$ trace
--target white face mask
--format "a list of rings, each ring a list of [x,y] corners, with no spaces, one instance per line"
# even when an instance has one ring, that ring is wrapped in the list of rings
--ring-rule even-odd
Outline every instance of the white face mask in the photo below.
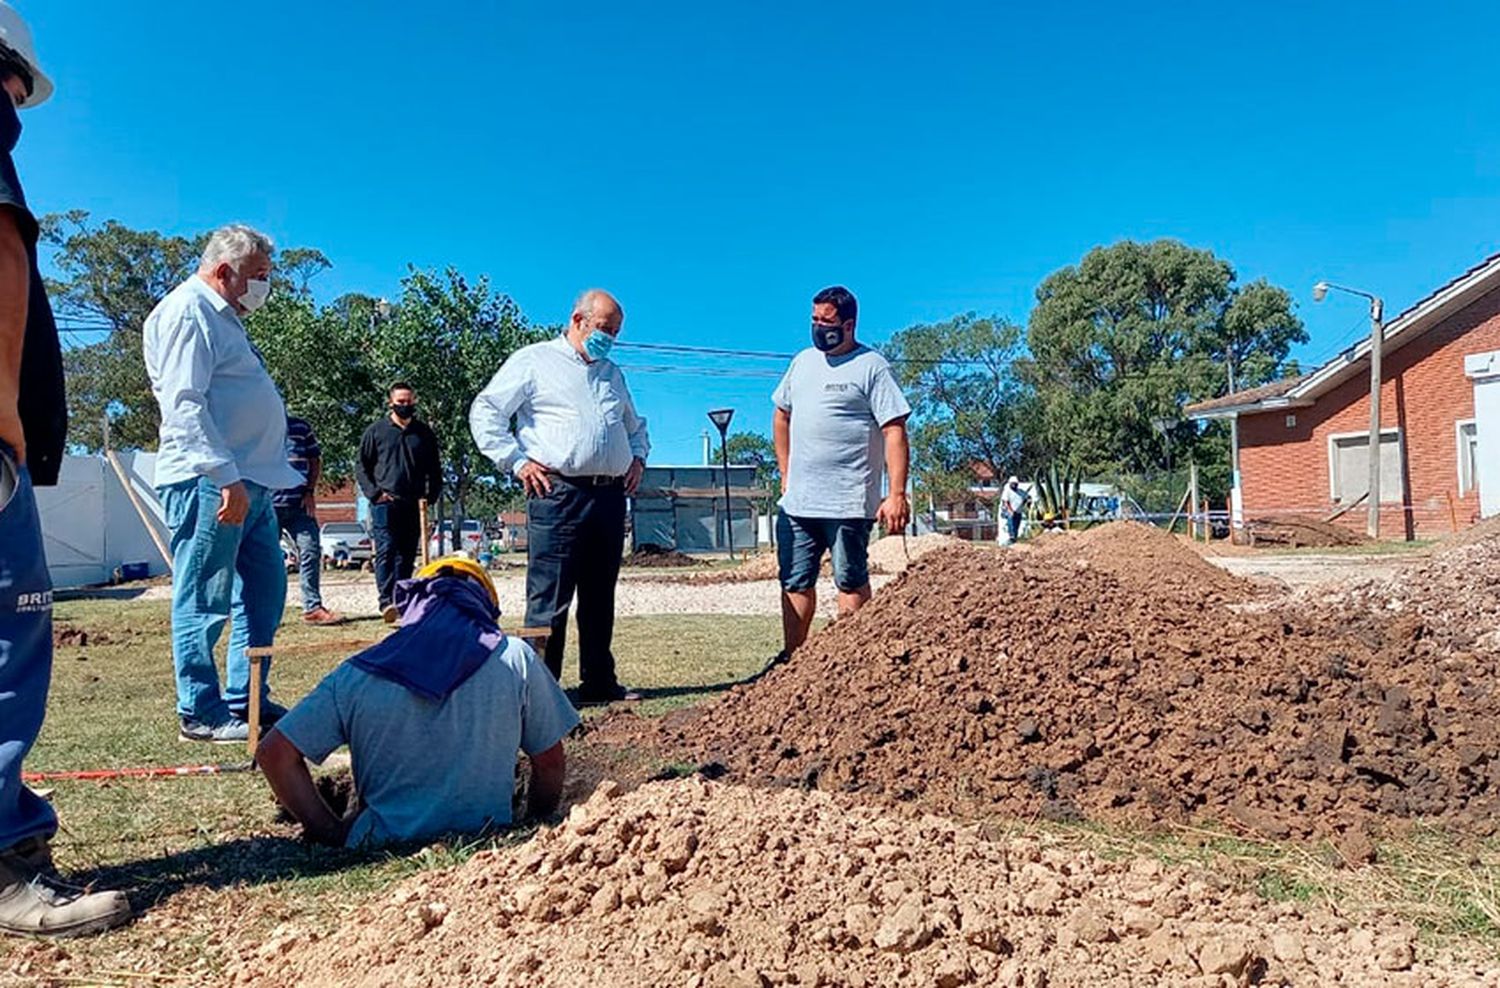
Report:
[[[246,291],[237,300],[247,313],[255,311],[264,305],[270,295],[271,285],[269,281],[264,279],[248,279]]]

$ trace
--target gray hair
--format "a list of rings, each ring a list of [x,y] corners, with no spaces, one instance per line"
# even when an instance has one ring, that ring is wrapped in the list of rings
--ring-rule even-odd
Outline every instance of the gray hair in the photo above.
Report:
[[[274,251],[274,243],[269,237],[244,224],[229,224],[216,230],[211,234],[202,254],[200,265],[202,269],[214,269],[225,262],[236,268],[238,263],[256,254],[264,254],[269,258]]]
[[[608,292],[602,289],[590,288],[581,293],[574,302],[573,313],[592,316],[596,307],[601,300],[606,300],[613,305],[620,313],[623,320],[623,306]]]

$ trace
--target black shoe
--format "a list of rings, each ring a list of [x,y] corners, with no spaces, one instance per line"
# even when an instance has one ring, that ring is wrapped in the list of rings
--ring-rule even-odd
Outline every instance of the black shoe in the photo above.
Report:
[[[260,708],[260,724],[263,729],[273,726],[288,712],[287,708],[273,701],[267,699],[262,701]],[[230,707],[232,717],[248,722],[248,708]]]
[[[590,687],[590,688],[581,687],[576,691],[577,704],[581,706],[592,705],[603,705],[615,702],[633,702],[640,701],[642,697],[640,693],[629,690],[617,683],[612,686],[603,688]]]

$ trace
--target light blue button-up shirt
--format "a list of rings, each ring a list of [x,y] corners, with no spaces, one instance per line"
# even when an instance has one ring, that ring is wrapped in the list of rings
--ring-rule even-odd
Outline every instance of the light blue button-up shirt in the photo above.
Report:
[[[634,457],[648,458],[650,447],[645,419],[638,415],[619,367],[608,359],[588,363],[564,336],[525,347],[513,354],[476,398],[470,412],[471,431],[478,448],[502,469],[514,473],[530,459],[564,476],[598,475],[621,476],[627,472]],[[510,427],[512,415],[517,420],[514,434]]]
[[[277,388],[232,305],[196,274],[168,294],[153,310],[144,323],[143,346],[148,378],[161,410],[160,445],[155,471],[155,485],[164,486],[204,476],[220,488],[242,480],[277,489],[295,486],[303,480],[287,463],[285,406]]]

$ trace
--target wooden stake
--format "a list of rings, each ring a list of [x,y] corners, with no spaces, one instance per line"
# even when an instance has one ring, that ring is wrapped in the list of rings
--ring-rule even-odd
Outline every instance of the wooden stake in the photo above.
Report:
[[[250,657],[250,676],[249,695],[247,704],[248,712],[248,753],[254,758],[260,737],[261,701],[261,694],[263,679],[262,665],[265,659],[258,657]]]
[[[1458,530],[1458,526],[1455,503],[1452,491],[1447,491],[1446,494],[1450,517],[1450,527],[1452,532],[1456,533]]]
[[[419,500],[419,522],[421,537],[420,555],[423,566],[427,565],[430,560],[427,508],[428,501],[424,498]]]
[[[1198,471],[1195,461],[1190,466],[1189,497],[1189,532],[1191,540],[1198,541],[1198,521],[1196,515],[1200,505],[1199,492]]]

